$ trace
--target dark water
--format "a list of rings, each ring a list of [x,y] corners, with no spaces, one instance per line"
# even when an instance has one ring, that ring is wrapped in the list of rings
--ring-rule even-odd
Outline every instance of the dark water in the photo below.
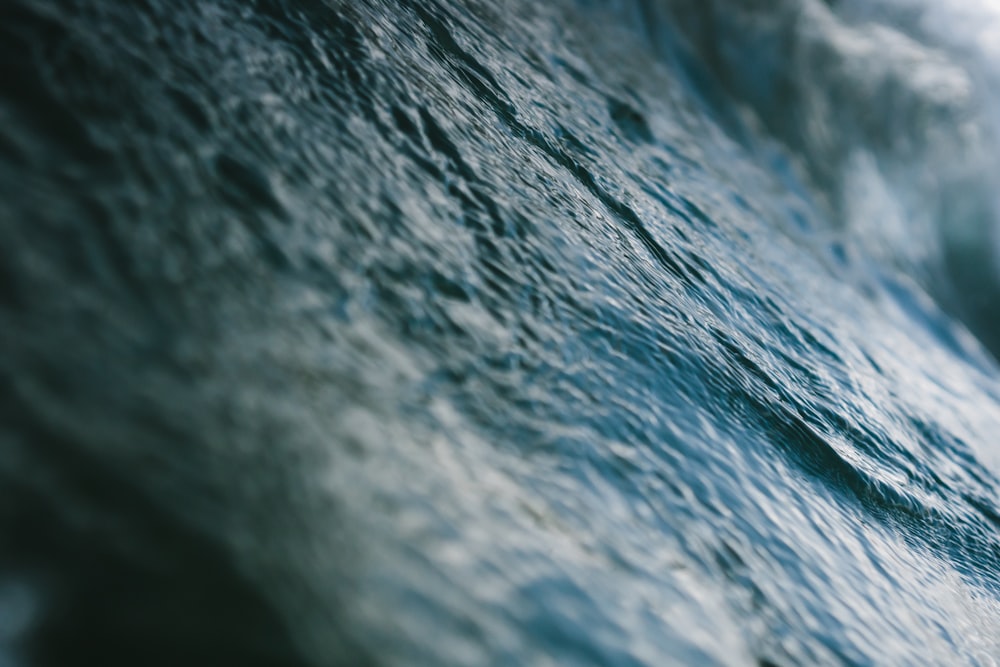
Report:
[[[985,3],[740,1],[466,1],[7,0],[0,16],[0,665],[992,665],[1000,659],[1000,389],[994,128],[1000,13]]]

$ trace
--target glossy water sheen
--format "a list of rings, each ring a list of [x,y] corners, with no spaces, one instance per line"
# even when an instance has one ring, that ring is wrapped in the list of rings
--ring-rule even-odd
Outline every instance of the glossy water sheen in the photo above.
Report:
[[[0,665],[645,665],[990,664],[1000,653],[1000,372],[991,355],[989,245],[953,231],[953,206],[920,219],[924,204],[980,177],[938,167],[972,163],[968,125],[988,115],[971,101],[978,80],[959,55],[941,65],[944,79],[901,79],[930,37],[899,0],[877,18],[891,28],[866,29],[871,16],[800,1],[752,11],[739,2],[555,2],[228,0],[10,0],[0,7],[0,591]],[[899,67],[870,82],[848,56],[881,52]],[[985,235],[990,215],[977,208],[964,229]],[[785,25],[804,6],[819,23]]]

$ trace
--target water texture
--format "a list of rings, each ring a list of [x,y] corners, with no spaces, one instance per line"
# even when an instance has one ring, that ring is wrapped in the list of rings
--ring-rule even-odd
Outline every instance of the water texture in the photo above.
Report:
[[[1000,393],[995,122],[1000,10],[983,3],[774,1],[276,0],[8,0],[0,12],[0,666],[97,665],[993,665],[1000,661]]]

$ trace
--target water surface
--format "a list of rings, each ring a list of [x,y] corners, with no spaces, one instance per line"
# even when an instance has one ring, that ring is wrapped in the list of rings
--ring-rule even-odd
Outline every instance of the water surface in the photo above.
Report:
[[[1000,653],[999,348],[993,81],[1000,72],[987,41],[1000,16],[990,5],[784,1],[762,8],[722,0],[629,2],[200,0],[177,3],[13,0],[0,9],[0,485],[0,615],[0,665],[862,665],[993,664]]]

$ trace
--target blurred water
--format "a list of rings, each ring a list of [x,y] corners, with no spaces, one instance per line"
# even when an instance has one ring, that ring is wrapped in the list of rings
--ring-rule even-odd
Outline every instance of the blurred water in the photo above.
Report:
[[[176,3],[13,0],[0,7],[0,485],[0,608],[16,618],[0,635],[0,664],[291,665],[630,665],[995,664],[1000,653],[1000,470],[994,214],[992,63],[924,5],[907,2],[630,2],[198,0]]]

